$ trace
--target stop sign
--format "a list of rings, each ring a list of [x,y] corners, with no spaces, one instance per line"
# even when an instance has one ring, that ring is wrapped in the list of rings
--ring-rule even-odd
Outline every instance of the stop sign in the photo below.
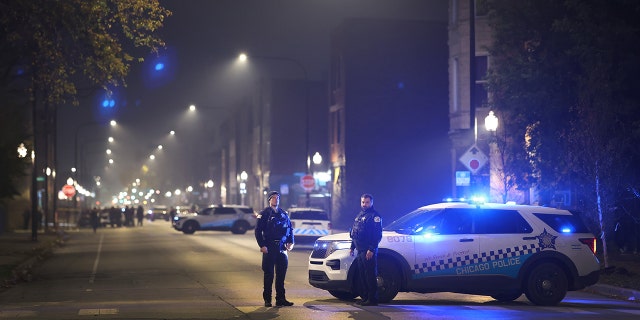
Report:
[[[76,191],[74,187],[74,186],[66,184],[62,188],[62,192],[68,197],[72,197],[75,195]]]
[[[306,175],[302,177],[301,178],[301,185],[304,189],[306,191],[312,191],[315,185],[315,180],[312,175]]]

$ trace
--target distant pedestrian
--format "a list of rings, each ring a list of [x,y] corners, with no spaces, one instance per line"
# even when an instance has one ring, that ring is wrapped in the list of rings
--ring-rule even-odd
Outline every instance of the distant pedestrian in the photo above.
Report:
[[[284,283],[288,266],[288,251],[292,250],[294,243],[294,239],[292,225],[287,213],[279,207],[280,199],[280,194],[276,191],[270,191],[267,198],[269,205],[259,213],[257,225],[255,231],[255,237],[262,253],[262,269],[264,273],[264,283],[263,291],[264,307],[272,307],[272,286],[274,279],[274,268],[275,274],[276,306],[291,306],[294,304],[286,299]]]
[[[137,224],[139,226],[143,226],[144,211],[142,205],[139,205],[136,212]]]
[[[373,207],[373,197],[369,194],[363,194],[361,197],[361,211],[356,217],[352,228],[350,234],[352,241],[350,250],[350,254],[354,256],[354,250],[357,250],[356,260],[358,268],[358,279],[363,292],[359,292],[363,299],[355,303],[364,306],[375,306],[378,304],[377,283],[377,261],[378,245],[382,238],[382,221],[380,215]]]
[[[96,233],[99,223],[100,223],[99,218],[98,210],[97,208],[93,208],[90,212],[90,223],[93,229],[94,233]]]

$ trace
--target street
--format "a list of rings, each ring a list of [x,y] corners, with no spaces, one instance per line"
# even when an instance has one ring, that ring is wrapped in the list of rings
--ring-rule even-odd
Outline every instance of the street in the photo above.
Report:
[[[35,281],[21,284],[0,293],[0,319],[306,319],[474,319],[482,317],[489,319],[533,319],[548,318],[637,319],[640,315],[640,304],[612,299],[584,292],[570,292],[562,303],[555,307],[537,307],[529,303],[524,296],[511,303],[499,303],[488,297],[446,293],[428,294],[400,293],[391,303],[373,307],[360,307],[348,302],[338,300],[325,291],[309,286],[307,279],[307,261],[311,247],[297,246],[290,254],[289,270],[286,281],[287,299],[295,303],[293,307],[263,308],[261,258],[252,231],[242,235],[234,235],[229,232],[197,232],[193,235],[185,235],[170,228],[167,221],[145,221],[143,227],[101,228],[95,234],[90,230],[70,231],[71,238],[35,271]]]

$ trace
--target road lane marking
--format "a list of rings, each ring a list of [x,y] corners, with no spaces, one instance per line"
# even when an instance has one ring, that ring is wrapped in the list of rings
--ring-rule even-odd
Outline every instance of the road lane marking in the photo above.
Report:
[[[78,313],[78,315],[83,316],[88,316],[107,315],[114,315],[118,314],[118,309],[116,308],[104,308],[102,309],[80,309]]]
[[[93,267],[92,272],[89,279],[89,283],[92,284],[94,283],[100,258],[101,251],[102,247],[103,240],[104,238],[104,234],[101,234],[101,235],[97,251],[96,259],[95,259]]]

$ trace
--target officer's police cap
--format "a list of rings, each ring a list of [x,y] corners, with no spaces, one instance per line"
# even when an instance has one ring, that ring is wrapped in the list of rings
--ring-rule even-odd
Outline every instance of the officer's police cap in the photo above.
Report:
[[[276,191],[270,191],[268,194],[267,200],[269,201],[271,198],[271,197],[275,195],[280,196],[280,193]]]

